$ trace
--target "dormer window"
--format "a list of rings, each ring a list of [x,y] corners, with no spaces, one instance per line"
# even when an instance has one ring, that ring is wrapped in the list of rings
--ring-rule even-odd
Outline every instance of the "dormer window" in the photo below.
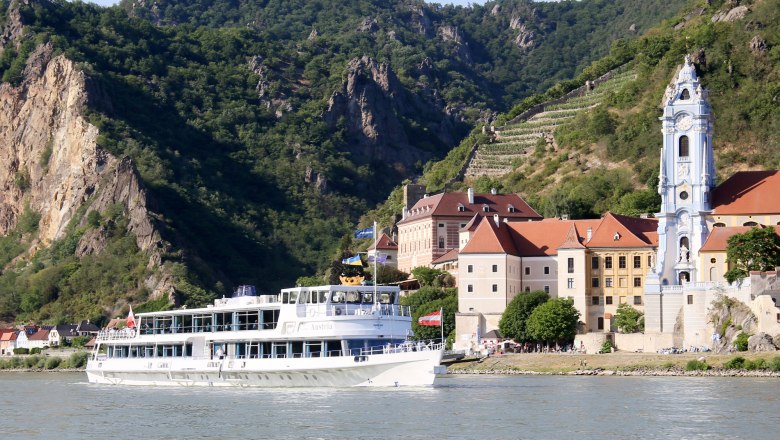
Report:
[[[483,205],[483,212],[489,212],[490,210],[489,206],[487,205]]]
[[[622,236],[618,233],[620,232],[615,232],[614,237],[613,235],[613,240],[616,241],[618,241],[621,237]]]
[[[690,98],[690,94],[688,90],[689,89],[683,89],[683,90],[680,96],[680,100],[689,100]]]
[[[514,213],[516,212],[516,208],[513,205],[509,204],[508,207],[508,212],[510,213]]]
[[[465,206],[461,203],[459,203],[458,206],[458,211],[461,212],[465,212]]]

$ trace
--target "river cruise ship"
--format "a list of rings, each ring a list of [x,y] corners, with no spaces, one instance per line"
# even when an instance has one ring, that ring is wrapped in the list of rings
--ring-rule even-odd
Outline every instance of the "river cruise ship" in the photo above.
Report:
[[[221,298],[204,308],[176,310],[137,314],[136,328],[101,332],[96,339],[96,346],[87,366],[88,380],[93,383],[131,385],[274,387],[432,386],[438,372],[444,348],[442,343],[411,342],[411,309],[399,304],[399,287],[330,285],[283,289],[279,295],[256,295],[254,286],[241,286],[231,298]]]

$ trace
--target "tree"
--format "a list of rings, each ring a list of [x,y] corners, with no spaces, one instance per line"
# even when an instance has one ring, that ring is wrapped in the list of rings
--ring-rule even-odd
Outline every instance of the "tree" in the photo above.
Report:
[[[458,310],[457,289],[452,288],[444,289],[437,288],[430,286],[426,286],[411,294],[401,298],[401,304],[409,306],[412,311],[412,327],[414,335],[414,339],[420,340],[431,339],[440,339],[441,329],[437,327],[421,326],[416,323],[419,317],[436,311],[442,308],[444,309],[443,325],[445,337],[453,332],[455,328],[455,314]]]
[[[732,235],[727,242],[727,260],[731,269],[725,273],[726,280],[730,283],[747,276],[750,271],[765,271],[772,270],[780,264],[780,239],[775,229],[770,227],[764,228],[755,227],[745,233]]]
[[[451,287],[455,284],[453,278],[448,272],[423,266],[412,268],[412,274],[418,281],[422,287],[426,286],[443,287]]]
[[[573,305],[573,299],[563,298],[557,298],[546,302],[535,308],[526,322],[526,328],[529,335],[536,340],[547,342],[560,342],[572,340],[576,334],[577,325],[580,314]]]
[[[523,293],[516,295],[506,308],[499,323],[499,328],[501,333],[504,337],[511,338],[518,342],[527,342],[533,339],[528,335],[526,323],[529,317],[535,308],[549,300],[549,295],[542,291],[533,291],[535,292]]]
[[[632,333],[644,331],[644,317],[642,313],[624,302],[618,305],[615,317],[615,323],[619,330],[620,330],[624,333]]]

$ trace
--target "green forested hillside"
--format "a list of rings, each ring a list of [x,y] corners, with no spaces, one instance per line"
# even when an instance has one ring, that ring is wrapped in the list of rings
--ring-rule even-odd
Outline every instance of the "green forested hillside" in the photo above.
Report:
[[[674,16],[686,0],[597,0],[551,3],[505,0],[470,8],[430,5],[414,0],[368,0],[162,1],[144,3],[127,1],[114,8],[102,8],[78,2],[34,0],[22,3],[3,1],[3,8],[20,7],[25,30],[23,43],[6,46],[0,58],[2,80],[18,84],[27,54],[36,44],[50,43],[55,51],[79,63],[98,92],[89,103],[89,120],[100,129],[99,145],[117,156],[132,157],[172,246],[163,263],[176,265],[178,297],[192,304],[201,303],[239,283],[253,283],[266,292],[291,283],[298,277],[324,271],[339,250],[339,239],[351,231],[360,215],[382,200],[402,179],[415,176],[427,160],[443,157],[476,124],[526,96],[577,73],[607,51],[614,38],[630,39],[664,18]],[[105,269],[122,275],[113,288],[98,284],[100,266],[86,271],[88,263],[67,253],[83,231],[74,229],[58,248],[57,258],[38,258],[35,265],[7,269],[0,278],[0,315],[5,318],[94,319],[111,308],[105,304],[121,297],[132,302],[144,301],[137,251],[115,242],[116,263]],[[353,110],[337,111],[339,99],[367,104],[364,113],[398,130],[377,133],[374,145],[359,132]],[[4,249],[30,242],[30,233],[5,237]],[[408,153],[396,163],[382,159],[403,150]],[[94,285],[89,296],[78,295]],[[94,225],[106,225],[106,216]]]
[[[534,105],[552,99],[618,66],[634,71],[636,79],[606,93],[603,105],[579,113],[572,122],[556,129],[554,147],[542,142],[531,156],[513,162],[514,170],[499,177],[480,176],[469,180],[452,182],[475,144],[488,146],[493,141],[487,136],[474,134],[451,152],[444,161],[431,164],[422,178],[429,191],[473,185],[482,192],[494,187],[503,191],[523,193],[535,208],[547,216],[567,214],[575,218],[596,217],[607,211],[636,215],[643,212],[656,212],[659,199],[655,192],[661,143],[659,118],[663,93],[686,54],[691,54],[702,82],[708,90],[714,116],[714,145],[719,179],[723,180],[740,168],[775,169],[780,167],[780,13],[780,3],[776,0],[698,2],[689,14],[667,22],[638,39],[629,42],[620,40],[613,44],[610,55],[594,63],[574,81],[564,82],[542,94],[525,99],[508,113],[498,117],[497,127]],[[712,16],[723,15],[735,7],[748,7],[746,15],[733,21],[719,21]]]

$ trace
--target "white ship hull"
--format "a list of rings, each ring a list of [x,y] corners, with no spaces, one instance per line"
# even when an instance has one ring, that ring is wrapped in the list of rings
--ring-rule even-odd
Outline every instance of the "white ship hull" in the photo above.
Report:
[[[124,385],[181,386],[236,387],[371,387],[432,386],[436,375],[436,367],[440,365],[443,349],[426,349],[419,351],[411,351],[350,357],[346,356],[313,358],[245,359],[203,360],[183,358],[121,359],[90,360],[87,367],[88,378],[90,383]]]

